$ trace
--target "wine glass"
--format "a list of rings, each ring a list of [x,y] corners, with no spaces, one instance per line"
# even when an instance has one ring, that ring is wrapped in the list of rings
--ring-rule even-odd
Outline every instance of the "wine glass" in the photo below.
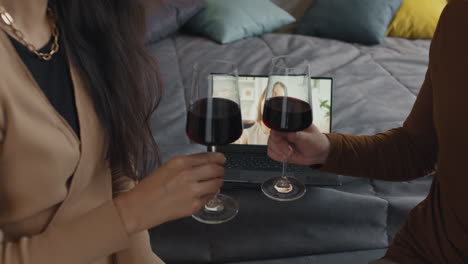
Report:
[[[193,68],[192,85],[185,93],[188,113],[187,115],[186,132],[188,137],[195,143],[206,145],[211,152],[216,152],[216,145],[224,145],[229,144],[237,140],[241,135],[243,130],[241,114],[238,81],[238,73],[235,65],[226,61],[216,60],[210,60],[194,64]],[[218,224],[226,222],[232,219],[237,215],[239,208],[238,203],[231,197],[219,193],[211,200],[199,211],[193,215],[193,218],[203,223],[210,224]]]
[[[311,103],[312,103],[312,96],[309,66],[307,61],[300,58],[288,56],[282,56],[272,59],[264,108],[262,118],[265,125],[273,130],[285,132],[295,132],[303,130],[311,125],[313,119]],[[269,179],[262,184],[262,190],[265,195],[270,198],[279,201],[292,201],[300,198],[305,194],[306,190],[305,185],[295,178],[287,176],[287,166],[288,158],[293,153],[285,154],[283,162],[282,176]]]

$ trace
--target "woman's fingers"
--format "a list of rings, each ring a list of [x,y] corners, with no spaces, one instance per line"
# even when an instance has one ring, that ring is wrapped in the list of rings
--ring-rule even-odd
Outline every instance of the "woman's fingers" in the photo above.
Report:
[[[184,156],[178,156],[170,160],[167,165],[174,169],[181,169],[181,170],[189,168],[203,165],[212,163],[222,165],[227,161],[225,157],[222,153],[209,152],[205,153],[202,153]]]
[[[200,197],[200,199],[213,197],[222,186],[224,181],[222,178],[216,178],[208,181],[200,182],[195,185],[193,190],[198,197]]]
[[[211,164],[207,164],[192,168],[188,177],[191,177],[191,180],[198,181],[206,181],[217,178],[222,178],[224,175],[224,166],[213,163],[209,163]]]

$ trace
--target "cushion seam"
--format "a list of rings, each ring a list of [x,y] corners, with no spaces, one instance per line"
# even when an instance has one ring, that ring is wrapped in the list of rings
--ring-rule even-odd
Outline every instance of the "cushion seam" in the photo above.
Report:
[[[378,195],[376,190],[374,181],[373,179],[369,179],[370,187],[371,185],[372,191],[374,196],[379,198],[385,201],[386,203],[386,214],[385,227],[385,231],[387,242],[387,246],[391,245],[390,244],[390,239],[389,230],[389,212],[390,204],[388,200],[383,197]]]

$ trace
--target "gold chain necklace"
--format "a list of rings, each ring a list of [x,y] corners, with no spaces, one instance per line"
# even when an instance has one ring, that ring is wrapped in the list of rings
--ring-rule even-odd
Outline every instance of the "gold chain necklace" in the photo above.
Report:
[[[0,15],[1,19],[6,26],[9,27],[12,32],[22,45],[28,48],[28,50],[35,54],[38,58],[43,60],[48,61],[52,58],[52,56],[58,52],[60,47],[59,44],[59,31],[55,23],[55,16],[51,8],[48,8],[47,12],[50,19],[50,24],[52,31],[52,35],[54,39],[54,43],[52,44],[50,52],[46,53],[39,52],[34,46],[25,40],[24,35],[19,29],[15,26],[14,21],[10,14],[0,5]]]

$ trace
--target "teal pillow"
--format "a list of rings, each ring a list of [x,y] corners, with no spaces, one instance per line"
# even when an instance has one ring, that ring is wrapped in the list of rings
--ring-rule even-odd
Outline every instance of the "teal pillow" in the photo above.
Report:
[[[204,35],[222,44],[228,43],[245,38],[261,35],[275,30],[285,25],[290,24],[295,22],[295,18],[285,11],[268,0],[208,0],[204,9],[187,22],[186,27],[191,33]]]
[[[358,43],[369,45],[378,44],[383,40],[389,24],[402,2],[402,0],[316,0],[314,4],[302,19],[295,33],[306,35],[337,39],[349,42]]]

